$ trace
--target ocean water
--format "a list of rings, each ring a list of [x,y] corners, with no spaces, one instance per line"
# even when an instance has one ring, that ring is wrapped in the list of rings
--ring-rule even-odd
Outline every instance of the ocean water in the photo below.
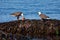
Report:
[[[15,12],[23,12],[24,13],[24,17],[27,19],[40,19],[39,15],[36,13],[39,12],[39,11],[48,16],[52,19],[56,19],[60,20],[60,0],[0,0],[0,22],[6,22],[14,20],[16,20],[16,17],[11,16],[10,14],[14,13]],[[22,18],[21,16],[20,19]]]

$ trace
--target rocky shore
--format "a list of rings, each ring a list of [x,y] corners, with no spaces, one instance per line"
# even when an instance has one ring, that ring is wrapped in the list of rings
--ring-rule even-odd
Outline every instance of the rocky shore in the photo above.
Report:
[[[0,23],[0,37],[1,35],[0,40],[6,39],[4,40],[24,40],[24,39],[28,40],[34,38],[42,38],[48,40],[52,40],[50,39],[55,40],[59,39],[57,40],[59,40],[60,36],[59,38],[60,32],[60,20],[54,20],[56,19],[52,20],[52,19],[46,21],[36,20],[30,20],[28,19],[24,21],[21,20],[17,21],[12,21],[8,22]],[[23,37],[23,38],[22,39],[22,37]],[[57,37],[58,37],[58,38],[57,39]]]

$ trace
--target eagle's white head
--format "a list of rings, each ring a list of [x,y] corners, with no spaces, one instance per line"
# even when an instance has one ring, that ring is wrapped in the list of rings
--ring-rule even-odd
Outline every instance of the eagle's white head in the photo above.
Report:
[[[43,13],[39,12],[38,12],[39,15]]]
[[[21,16],[24,16],[22,12]]]

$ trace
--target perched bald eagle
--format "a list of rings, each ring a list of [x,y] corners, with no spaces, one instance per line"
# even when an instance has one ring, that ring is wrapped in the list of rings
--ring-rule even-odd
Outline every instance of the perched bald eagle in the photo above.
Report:
[[[49,17],[44,14],[40,12],[38,12],[39,15],[43,21],[50,19]]]

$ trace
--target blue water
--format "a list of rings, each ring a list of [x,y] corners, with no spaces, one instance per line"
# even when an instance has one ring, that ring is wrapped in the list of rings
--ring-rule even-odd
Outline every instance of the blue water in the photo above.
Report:
[[[39,11],[43,12],[44,14],[49,16],[49,17],[53,19],[57,19],[60,20],[60,0],[0,0],[0,22],[8,22],[9,21],[16,20],[16,17],[11,16],[10,14],[14,13],[15,12],[23,12],[26,19],[40,19],[40,18],[37,13]],[[21,20],[21,17],[20,18]]]

